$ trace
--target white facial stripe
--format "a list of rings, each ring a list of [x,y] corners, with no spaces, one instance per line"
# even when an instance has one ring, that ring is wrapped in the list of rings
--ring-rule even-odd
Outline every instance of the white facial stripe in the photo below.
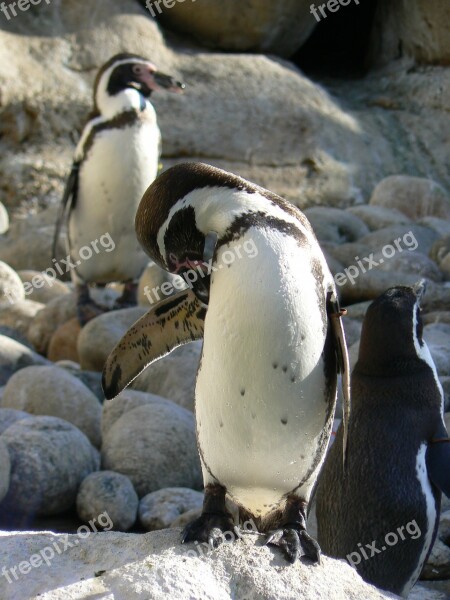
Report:
[[[104,72],[99,80],[96,92],[96,101],[100,110],[105,117],[110,118],[124,110],[132,108],[136,109],[140,109],[141,97],[140,93],[136,90],[129,88],[114,97],[110,96],[107,92],[107,85],[113,70],[122,65],[131,63],[140,64],[147,61],[136,58],[119,60],[112,65]]]
[[[422,347],[417,337],[417,310],[420,309],[420,304],[418,300],[417,300],[413,310],[414,310],[413,319],[413,336],[414,344],[418,357],[425,362],[431,369],[433,373],[435,381],[441,396],[441,414],[443,419],[444,411],[444,394],[442,386],[439,380],[438,374],[435,365],[428,347],[424,339]]]
[[[221,186],[201,188],[194,190],[181,199],[177,201],[171,209],[167,218],[158,232],[157,241],[161,255],[165,257],[164,237],[169,227],[170,221],[179,210],[188,207],[194,208],[197,228],[206,235],[213,230],[219,235],[223,235],[237,217],[253,212],[261,211],[286,222],[294,224],[305,236],[312,247],[318,247],[317,242],[313,235],[304,227],[300,221],[277,205],[272,204],[270,200],[258,192],[250,193],[244,190],[233,189]],[[325,273],[329,272],[323,253],[319,251],[317,257],[320,260]]]

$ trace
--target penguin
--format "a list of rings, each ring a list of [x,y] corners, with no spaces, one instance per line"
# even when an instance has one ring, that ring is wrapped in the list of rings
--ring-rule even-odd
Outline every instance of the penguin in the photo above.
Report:
[[[363,323],[358,360],[351,376],[352,410],[349,421],[345,473],[340,458],[343,440],[343,428],[339,429],[320,476],[316,493],[317,505],[318,539],[323,551],[330,556],[347,560],[366,581],[382,589],[406,597],[418,578],[435,540],[439,518],[441,491],[450,496],[450,445],[443,418],[444,396],[430,352],[424,340],[420,304],[426,287],[424,279],[412,287],[392,287],[373,302],[368,309]]]
[[[77,292],[79,318],[82,325],[104,310],[90,298],[88,285],[93,283],[103,285],[113,281],[125,283],[124,292],[115,307],[119,308],[136,303],[136,283],[148,263],[148,259],[137,242],[134,227],[134,219],[139,202],[144,192],[157,175],[161,148],[161,136],[155,111],[150,101],[151,92],[162,90],[177,93],[183,92],[186,85],[160,72],[150,61],[138,55],[123,53],[114,56],[100,68],[94,83],[94,109],[83,131],[75,152],[72,169],[66,185],[56,226],[53,247],[53,258],[55,262],[56,246],[63,223],[67,224],[67,249],[72,267],[71,276]],[[106,251],[96,248],[89,260],[79,260],[83,248],[101,240],[103,235],[108,237],[110,248]]]
[[[266,534],[265,543],[278,546],[291,563],[302,554],[314,562],[320,562],[320,547],[305,529],[311,491],[323,461],[333,423],[338,370],[348,378],[348,357],[334,282],[309,222],[300,210],[277,195],[226,171],[201,163],[185,163],[168,169],[147,189],[136,214],[136,236],[149,256],[162,268],[185,277],[190,286],[152,308],[125,335],[109,355],[103,371],[103,390],[108,400],[120,393],[143,369],[181,344],[203,338],[202,356],[197,376],[195,405],[198,447],[203,473],[205,496],[202,515],[184,528],[182,542],[207,542],[214,548],[222,542],[224,534],[238,526],[227,507],[229,501],[239,509],[239,522],[252,519],[260,532]],[[209,235],[216,236],[213,258],[205,263],[204,248]]]

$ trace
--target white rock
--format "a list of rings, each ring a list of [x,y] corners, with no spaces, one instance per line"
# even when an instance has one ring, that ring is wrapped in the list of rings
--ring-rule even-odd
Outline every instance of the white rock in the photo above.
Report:
[[[88,522],[106,512],[113,525],[112,529],[119,531],[126,531],[134,525],[137,515],[139,500],[131,482],[126,476],[110,471],[101,471],[89,474],[83,481],[78,492],[76,504],[78,515],[83,521]]]
[[[96,396],[77,378],[72,376],[66,371],[55,366],[37,366],[25,368],[14,374],[8,382],[3,396],[2,407],[22,410],[31,414],[58,417],[71,423],[86,435],[94,446],[101,447],[101,405]]]
[[[151,493],[143,497],[139,504],[139,519],[141,523],[147,531],[151,531],[171,527],[173,522],[186,512],[194,510],[199,511],[202,509],[204,495],[200,492],[186,488],[178,488],[173,487],[159,490]]]
[[[9,227],[9,216],[7,211],[4,205],[0,201],[0,235],[4,234],[8,231]]]
[[[25,299],[25,291],[19,276],[9,265],[4,262],[0,261],[0,305],[11,306],[16,302]]]
[[[12,425],[0,437],[7,445],[12,464],[9,490],[0,508],[4,515],[6,511],[41,516],[60,514],[74,505],[79,486],[84,478],[99,467],[99,455],[84,434],[68,422],[54,417],[40,416],[19,421]]]
[[[123,414],[105,434],[102,446],[102,468],[122,473],[130,478],[139,497],[165,487],[178,487],[199,488],[202,484],[196,441],[194,417],[192,413],[170,401],[163,403],[146,404]]]
[[[50,363],[45,358],[33,351],[28,347],[14,340],[7,336],[0,335],[0,384],[4,385],[14,373],[22,368],[34,365],[49,365]]]
[[[107,600],[198,600],[291,600],[295,599],[313,600],[334,598],[338,600],[377,600],[398,598],[366,584],[347,563],[324,557],[321,566],[315,566],[299,561],[289,566],[278,550],[260,545],[253,535],[246,535],[243,540],[224,544],[214,551],[180,543],[180,530],[163,530],[142,535],[125,534],[113,532],[92,534],[84,539],[76,535],[58,535],[50,533],[0,533],[0,564],[5,567],[13,583],[9,584],[5,576],[0,577],[0,597],[4,600],[79,600],[98,597]],[[47,566],[42,560],[36,569],[30,566],[31,573],[26,577],[17,570],[18,581],[9,570],[32,557],[48,547],[66,548],[67,540],[71,545],[64,553],[55,551]]]

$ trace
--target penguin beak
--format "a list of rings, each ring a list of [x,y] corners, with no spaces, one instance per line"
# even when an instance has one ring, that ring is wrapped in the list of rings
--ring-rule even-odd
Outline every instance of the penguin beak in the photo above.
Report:
[[[149,91],[158,91],[163,90],[174,93],[179,94],[183,93],[185,88],[185,84],[177,80],[173,77],[157,71],[152,66],[147,70],[146,68],[143,72],[139,73],[139,80]]]
[[[420,303],[426,291],[427,283],[426,279],[422,279],[415,284],[412,289],[416,297],[419,302]]]

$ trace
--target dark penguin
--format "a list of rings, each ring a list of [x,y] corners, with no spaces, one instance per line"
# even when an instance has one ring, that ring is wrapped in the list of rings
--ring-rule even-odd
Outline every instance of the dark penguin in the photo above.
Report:
[[[191,163],[175,166],[159,176],[144,195],[136,216],[137,237],[154,262],[172,273],[191,274],[192,287],[160,303],[134,325],[109,356],[104,371],[103,387],[107,398],[114,397],[148,365],[181,344],[204,337],[203,351],[196,384],[197,436],[205,487],[205,500],[202,516],[187,526],[182,540],[219,543],[223,532],[232,531],[235,524],[225,505],[226,496],[239,507],[241,519],[253,518],[260,531],[267,533],[267,543],[278,544],[292,563],[302,550],[312,561],[320,560],[320,549],[305,529],[309,498],[321,466],[331,430],[335,405],[338,368],[348,374],[346,349],[333,279],[310,225],[301,211],[276,195],[241,178],[208,165]],[[212,232],[218,236],[212,261],[205,261],[205,238]]]
[[[426,285],[421,281],[416,287],[392,287],[371,304],[364,319],[358,360],[351,377],[352,411],[349,423],[345,475],[342,470],[342,427],[338,432],[320,477],[317,492],[318,539],[323,551],[332,557],[346,558],[365,580],[383,589],[405,596],[416,582],[434,541],[439,518],[441,491],[450,494],[450,446],[443,419],[443,393],[430,352],[422,337],[422,322],[420,314],[420,301]]]
[[[68,223],[67,250],[75,267],[70,273],[78,293],[78,314],[82,324],[103,311],[90,297],[88,284],[106,284],[112,282],[123,282],[126,290],[117,303],[118,308],[135,303],[136,282],[148,263],[148,258],[138,244],[134,228],[134,218],[141,198],[148,186],[157,176],[161,144],[161,138],[155,111],[149,99],[153,91],[163,90],[179,93],[185,86],[173,78],[159,72],[153,64],[143,57],[131,54],[120,54],[111,58],[98,72],[94,86],[94,111],[84,129],[75,152],[73,167],[68,179],[56,228],[53,254],[55,258],[56,243],[63,223]],[[96,252],[87,260],[81,260],[84,247],[90,247],[97,242]],[[108,238],[107,252],[98,247],[98,242]]]

